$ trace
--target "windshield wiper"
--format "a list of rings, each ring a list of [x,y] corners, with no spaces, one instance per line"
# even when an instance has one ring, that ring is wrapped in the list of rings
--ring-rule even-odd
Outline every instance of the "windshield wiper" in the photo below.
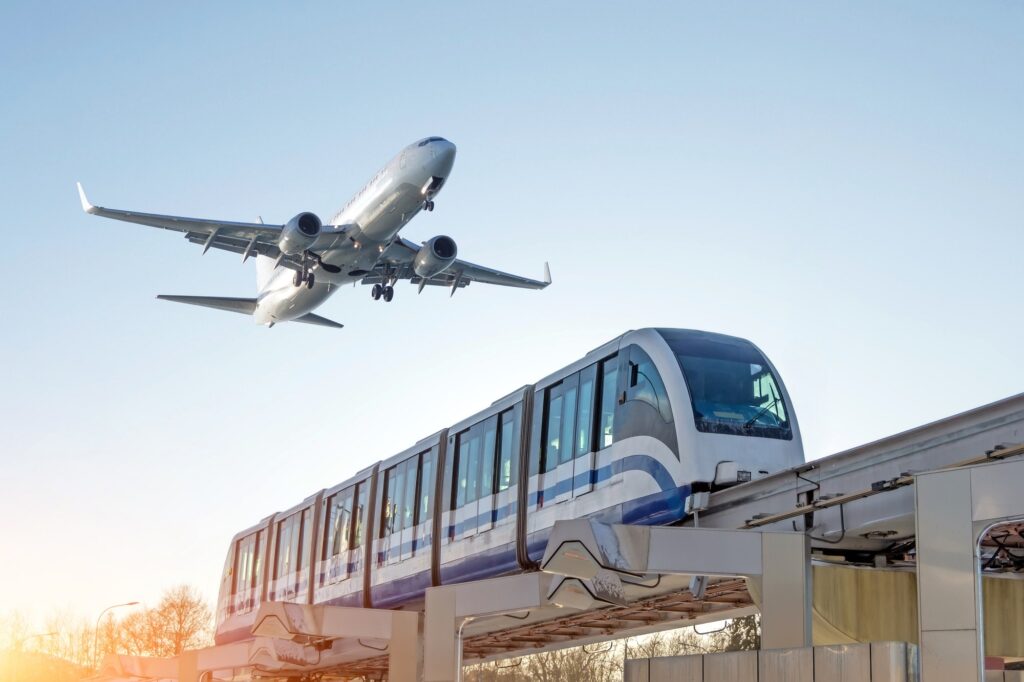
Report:
[[[778,403],[779,399],[780,398],[776,397],[761,409],[750,419],[744,423],[743,428],[748,429],[754,425],[758,419]]]

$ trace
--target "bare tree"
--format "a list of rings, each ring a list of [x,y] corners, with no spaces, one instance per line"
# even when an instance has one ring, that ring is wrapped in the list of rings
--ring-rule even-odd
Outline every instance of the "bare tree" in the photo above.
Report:
[[[211,610],[194,586],[180,585],[165,592],[159,604],[146,613],[150,621],[149,639],[149,654],[156,656],[176,656],[186,649],[203,647],[210,643],[211,620]]]

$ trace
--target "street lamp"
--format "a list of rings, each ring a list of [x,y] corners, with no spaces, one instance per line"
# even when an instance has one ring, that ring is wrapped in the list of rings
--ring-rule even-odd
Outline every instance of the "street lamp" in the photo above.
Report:
[[[125,603],[117,604],[109,606],[102,611],[97,618],[94,630],[93,663],[93,667],[98,670],[98,628],[103,615],[112,609],[137,605],[141,602],[135,601]]]

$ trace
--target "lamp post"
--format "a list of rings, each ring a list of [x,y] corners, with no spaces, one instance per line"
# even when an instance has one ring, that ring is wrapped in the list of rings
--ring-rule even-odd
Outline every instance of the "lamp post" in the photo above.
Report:
[[[139,601],[132,601],[130,602],[117,604],[106,607],[99,615],[97,618],[94,630],[93,663],[93,667],[98,670],[98,630],[102,616],[112,609],[138,605]]]

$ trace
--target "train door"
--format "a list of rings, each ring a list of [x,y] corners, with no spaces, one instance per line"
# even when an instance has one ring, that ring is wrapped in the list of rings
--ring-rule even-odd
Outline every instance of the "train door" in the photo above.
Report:
[[[573,453],[573,496],[579,496],[594,490],[596,467],[596,454],[594,444],[595,405],[597,392],[597,367],[596,363],[580,371],[575,431],[572,443]]]
[[[456,472],[455,506],[453,517],[454,532],[453,539],[456,541],[476,535],[478,527],[477,517],[479,506],[481,458],[483,435],[483,424],[478,424],[454,436]]]
[[[321,586],[332,584],[345,580],[349,577],[353,565],[352,548],[353,507],[355,494],[355,487],[349,487],[329,497],[326,502],[327,510],[325,540],[322,555],[323,564],[318,572]]]
[[[381,508],[380,528],[379,537],[376,543],[377,564],[394,564],[411,555],[414,530],[413,520],[416,492],[418,455],[385,470]]]
[[[498,415],[494,415],[483,422],[483,431],[480,461],[479,496],[477,503],[477,533],[489,531],[493,526],[495,505],[494,492],[495,461],[497,438]]]
[[[579,386],[579,374],[573,374],[547,389],[545,393],[543,479],[544,505],[561,503],[572,498],[574,480],[573,441]]]

